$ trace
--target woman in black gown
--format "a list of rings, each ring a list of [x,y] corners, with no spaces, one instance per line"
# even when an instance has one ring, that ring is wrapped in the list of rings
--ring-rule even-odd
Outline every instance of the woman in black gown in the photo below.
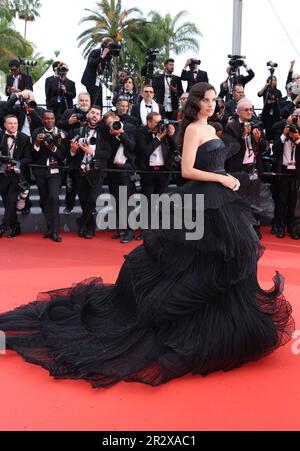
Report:
[[[126,257],[115,285],[104,285],[100,279],[90,279],[68,288],[45,293],[37,301],[0,316],[0,330],[6,332],[8,349],[17,351],[26,361],[46,368],[56,379],[85,379],[95,387],[109,386],[121,380],[141,382],[156,386],[188,373],[203,375],[219,370],[227,371],[264,356],[289,341],[294,330],[294,324],[289,303],[282,297],[283,279],[277,272],[273,289],[269,291],[261,290],[257,280],[257,262],[263,251],[251,224],[251,214],[238,194],[239,180],[225,174],[224,165],[228,150],[206,121],[214,112],[216,94],[212,85],[200,83],[192,88],[185,110],[183,125],[183,149],[182,168],[183,176],[192,180],[176,190],[178,195],[190,194],[193,198],[198,194],[204,194],[204,237],[197,240],[186,240],[184,230],[150,230],[145,233],[144,243]]]

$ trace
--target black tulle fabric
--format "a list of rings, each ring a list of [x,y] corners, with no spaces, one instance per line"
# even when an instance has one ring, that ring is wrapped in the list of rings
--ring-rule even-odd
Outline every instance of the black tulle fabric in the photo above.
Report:
[[[290,340],[294,329],[291,307],[283,295],[283,277],[277,273],[274,278],[274,287],[268,291],[261,290],[257,280],[257,261],[264,251],[252,227],[250,210],[239,195],[217,183],[189,182],[177,190],[175,194],[205,194],[205,232],[202,239],[195,241],[185,241],[184,230],[150,230],[145,233],[144,243],[127,256],[114,285],[105,285],[100,278],[87,280],[68,288],[41,294],[37,301],[0,316],[0,329],[6,332],[8,349],[17,351],[26,361],[45,367],[56,379],[85,379],[94,387],[105,387],[120,381],[135,381],[156,386],[189,373],[203,376],[218,370],[226,371],[263,357]],[[224,163],[228,152],[222,141],[214,140],[202,145],[198,150],[195,167],[209,171],[224,172]]]

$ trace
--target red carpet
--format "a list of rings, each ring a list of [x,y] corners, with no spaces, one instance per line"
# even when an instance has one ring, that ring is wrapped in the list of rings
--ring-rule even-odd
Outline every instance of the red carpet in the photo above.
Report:
[[[300,355],[294,355],[292,351],[293,341],[268,357],[228,373],[215,373],[205,378],[190,376],[175,380],[157,389],[134,383],[121,383],[110,388],[94,390],[85,381],[55,381],[41,368],[26,363],[12,351],[0,357],[0,430],[125,430],[129,431],[140,430],[300,430],[299,410],[300,400]],[[73,234],[66,234],[61,245],[42,239],[40,235],[24,235],[12,240],[1,238],[0,272],[1,312],[11,309],[35,299],[38,292],[66,286],[83,279],[100,275],[107,282],[114,282],[124,255],[138,244],[122,245],[110,239],[111,233],[100,233],[95,240],[81,240]],[[272,277],[276,268],[286,276],[285,294],[293,306],[296,328],[300,330],[300,242],[289,239],[278,240],[265,231],[263,242],[267,248],[259,266],[259,280],[264,288],[270,287]]]

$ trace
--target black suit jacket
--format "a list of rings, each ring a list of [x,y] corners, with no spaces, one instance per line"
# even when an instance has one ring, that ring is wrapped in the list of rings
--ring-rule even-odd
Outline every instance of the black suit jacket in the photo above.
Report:
[[[91,96],[95,93],[97,89],[95,85],[96,81],[98,65],[103,71],[105,60],[101,57],[102,49],[97,49],[90,52],[88,59],[87,64],[83,73],[81,81],[82,85],[84,85]]]
[[[5,109],[7,114],[13,114],[18,117],[19,127],[21,131],[25,121],[26,116],[26,112],[24,108],[20,105],[16,105],[18,98],[16,94],[12,94],[6,104]],[[42,126],[42,114],[44,109],[40,107],[36,107],[33,112],[29,114],[29,122],[31,134],[38,128]]]
[[[108,161],[111,156],[111,147],[108,140],[107,133],[105,129],[104,123],[102,121],[97,128],[97,140],[95,153],[94,160],[100,161],[100,169],[107,169]],[[69,142],[67,154],[67,159],[70,170],[80,169],[83,159],[85,155],[83,151],[79,148],[74,157],[70,152],[70,144]],[[70,136],[70,139],[74,138],[76,135],[85,136],[87,127],[83,127],[74,130]]]
[[[255,76],[255,74],[252,69],[249,69],[248,71],[248,75],[241,75],[237,76],[237,84],[239,84],[245,87],[246,84],[252,80]],[[222,99],[228,95],[228,86],[227,79],[225,82],[221,83],[220,87],[220,91],[218,95],[218,97],[222,98]]]
[[[282,172],[283,158],[284,146],[284,142],[283,144],[280,138],[276,140],[275,140],[273,144],[272,150],[275,157],[275,170],[278,174]],[[300,180],[300,145],[297,145],[296,148],[295,158],[296,160],[296,175],[298,180]]]
[[[179,107],[179,99],[184,91],[182,85],[181,78],[173,74],[169,82],[171,86],[177,88],[177,92],[175,93],[171,90],[172,110],[173,111],[177,110]],[[165,76],[164,74],[157,76],[153,79],[152,85],[154,89],[155,93],[155,98],[157,102],[162,105],[164,104],[165,90]]]
[[[174,151],[176,147],[174,140],[170,137],[166,136],[161,142],[157,137],[153,137],[152,131],[149,130],[147,126],[146,126],[139,129],[136,136],[136,147],[137,165],[139,169],[144,170],[149,170],[149,160],[152,153],[161,145],[165,165],[169,168],[172,161],[172,156]]]
[[[193,85],[200,82],[209,82],[207,72],[200,70],[198,70],[196,80],[194,78],[194,74],[192,71],[183,69],[182,71],[181,78],[182,81],[188,81],[187,92],[189,92]]]
[[[61,94],[59,90],[59,78],[53,76],[47,78],[45,82],[45,86],[46,102],[47,108],[51,109],[55,109],[57,106],[57,98]],[[72,109],[73,105],[73,100],[76,96],[76,91],[75,82],[68,79],[65,79],[63,83],[66,87],[67,90],[65,96],[67,102],[68,108]],[[65,101],[61,100],[62,104]]]
[[[33,91],[33,84],[31,76],[21,73],[20,76],[18,88],[19,89],[22,91],[26,89],[27,90]],[[6,87],[5,91],[8,97],[9,96],[11,95],[8,91],[9,88],[13,87],[14,79],[13,75],[8,75],[6,79]]]
[[[136,155],[135,151],[136,147],[136,127],[130,123],[126,123],[124,126],[124,133],[119,136],[119,141],[115,136],[111,135],[109,137],[109,143],[111,147],[111,156],[109,161],[109,165],[112,169],[113,165],[113,162],[118,150],[121,142],[124,147],[124,154],[128,160],[129,165],[134,169]]]
[[[141,104],[140,103],[133,105],[133,106],[131,110],[131,116],[136,118],[138,122],[138,126],[143,126],[141,116],[140,110],[141,106]],[[159,114],[163,117],[161,118],[165,118],[166,116],[165,110],[163,106],[159,104]]]
[[[39,151],[36,151],[34,147],[36,140],[38,134],[44,131],[44,127],[42,127],[35,130],[32,136],[32,160],[33,164],[42,165],[46,166],[48,160],[51,155],[57,162],[59,166],[62,166],[64,161],[66,157],[66,140],[63,140],[61,144],[57,146],[56,152],[52,152],[46,148],[44,142],[41,143]],[[48,173],[49,169],[45,167],[46,168],[33,168],[34,174],[37,176],[41,176],[46,173]]]
[[[244,128],[244,125],[240,123],[238,118],[226,125],[224,136],[226,141],[226,135],[232,138],[240,144],[240,151],[227,160],[225,165],[225,169],[229,172],[237,172],[241,171],[245,155],[246,149],[244,140],[242,138],[242,132]],[[266,149],[266,143],[264,139],[261,139],[257,145],[256,166],[259,172],[263,172],[263,167],[262,154]],[[253,142],[253,149],[255,145]]]
[[[30,164],[32,160],[31,155],[31,147],[30,138],[26,135],[18,131],[16,138],[16,144],[13,155],[13,159],[20,162],[20,167],[21,171],[29,164]],[[8,156],[7,140],[7,136],[4,130],[0,132],[0,148],[1,152],[4,156]]]

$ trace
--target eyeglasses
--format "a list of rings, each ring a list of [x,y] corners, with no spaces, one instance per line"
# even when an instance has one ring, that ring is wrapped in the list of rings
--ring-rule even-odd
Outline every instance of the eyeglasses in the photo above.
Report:
[[[292,115],[292,118],[300,118],[300,114],[294,114],[296,115]]]
[[[248,112],[252,112],[253,110],[253,108],[246,108],[244,109],[243,110],[243,111]]]
[[[144,93],[149,93],[154,94],[154,91],[151,91],[145,90]]]

